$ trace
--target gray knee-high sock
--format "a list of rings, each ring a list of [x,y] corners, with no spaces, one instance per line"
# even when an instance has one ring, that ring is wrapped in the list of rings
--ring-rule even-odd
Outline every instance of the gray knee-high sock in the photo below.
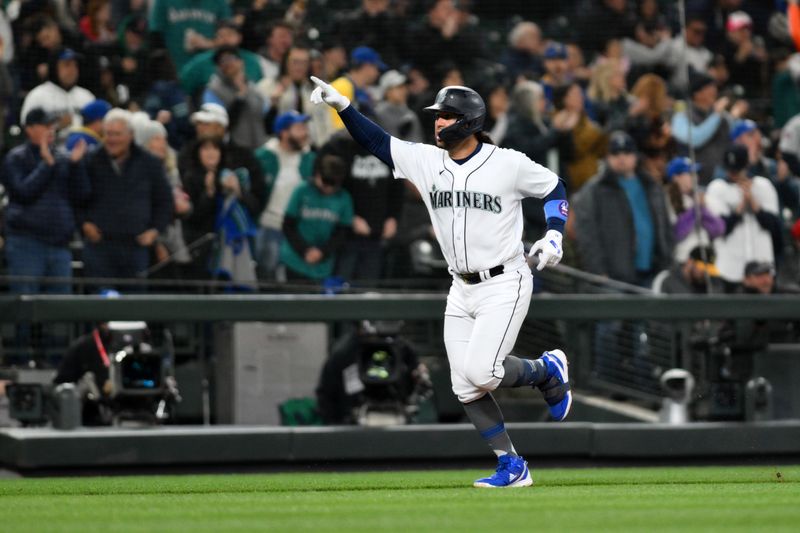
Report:
[[[547,368],[545,363],[540,359],[522,359],[512,355],[508,355],[504,360],[503,365],[505,372],[504,376],[499,386],[504,387],[536,386],[545,382],[547,378]]]
[[[465,410],[468,417],[484,439],[490,446],[497,456],[508,454],[517,455],[512,443],[505,429],[503,416],[496,402],[489,392],[479,399],[469,403],[463,404]]]

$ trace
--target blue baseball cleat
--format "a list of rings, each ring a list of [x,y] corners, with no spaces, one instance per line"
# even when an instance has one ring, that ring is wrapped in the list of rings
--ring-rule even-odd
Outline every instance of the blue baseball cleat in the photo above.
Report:
[[[495,474],[489,477],[476,480],[472,486],[482,488],[511,488],[531,486],[533,481],[529,471],[527,463],[522,457],[509,455],[499,456],[498,465]]]
[[[541,358],[546,364],[547,368],[547,380],[542,384],[537,386],[542,393],[548,405],[551,417],[556,421],[563,421],[567,416],[570,410],[572,402],[572,393],[570,389],[568,373],[568,363],[567,358],[564,352],[560,350],[544,352]]]

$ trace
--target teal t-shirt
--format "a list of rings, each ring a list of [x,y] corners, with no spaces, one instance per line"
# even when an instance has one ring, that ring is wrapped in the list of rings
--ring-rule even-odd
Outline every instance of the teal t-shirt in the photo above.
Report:
[[[619,178],[618,182],[626,194],[632,212],[636,239],[635,266],[638,271],[647,272],[651,270],[653,257],[655,232],[646,192],[640,180],[635,178]]]
[[[231,18],[231,10],[226,0],[154,0],[149,20],[149,31],[162,33],[166,46],[178,72],[194,53],[185,50],[185,39],[186,31],[191,28],[196,32],[208,38],[214,38],[217,24],[220,20]]]
[[[313,182],[303,182],[295,189],[289,201],[285,214],[298,220],[298,231],[303,239],[311,246],[322,248],[328,243],[338,225],[351,226],[353,218],[353,206],[351,196],[346,190],[342,189],[331,195],[323,195]],[[327,256],[317,264],[308,264],[290,245],[285,238],[281,244],[280,255],[281,262],[291,269],[312,279],[319,280],[332,275],[335,257]]]
[[[179,73],[179,79],[182,87],[188,94],[193,95],[200,90],[204,88],[212,76],[216,71],[216,66],[213,60],[213,56],[216,50],[209,50],[198,53],[189,59]],[[261,81],[263,74],[258,55],[245,49],[239,49],[238,54],[243,61],[246,76],[249,81],[256,82]]]

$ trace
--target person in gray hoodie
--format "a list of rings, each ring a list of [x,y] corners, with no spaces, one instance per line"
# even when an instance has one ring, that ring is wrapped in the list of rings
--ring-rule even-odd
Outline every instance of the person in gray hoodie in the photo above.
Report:
[[[245,73],[244,64],[234,47],[220,47],[214,55],[214,61],[217,66],[217,71],[210,80],[202,97],[202,103],[216,103],[225,107],[229,116],[229,132],[234,143],[253,150],[265,143],[266,137],[264,122],[266,103],[263,97],[252,82],[248,81]]]

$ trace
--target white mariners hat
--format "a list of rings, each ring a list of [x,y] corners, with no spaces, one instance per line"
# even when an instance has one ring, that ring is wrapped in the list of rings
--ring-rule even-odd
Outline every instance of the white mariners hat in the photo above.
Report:
[[[229,118],[226,109],[221,105],[214,103],[206,103],[201,106],[200,110],[191,115],[191,121],[194,125],[199,122],[206,123],[217,123],[227,128],[229,124]]]

